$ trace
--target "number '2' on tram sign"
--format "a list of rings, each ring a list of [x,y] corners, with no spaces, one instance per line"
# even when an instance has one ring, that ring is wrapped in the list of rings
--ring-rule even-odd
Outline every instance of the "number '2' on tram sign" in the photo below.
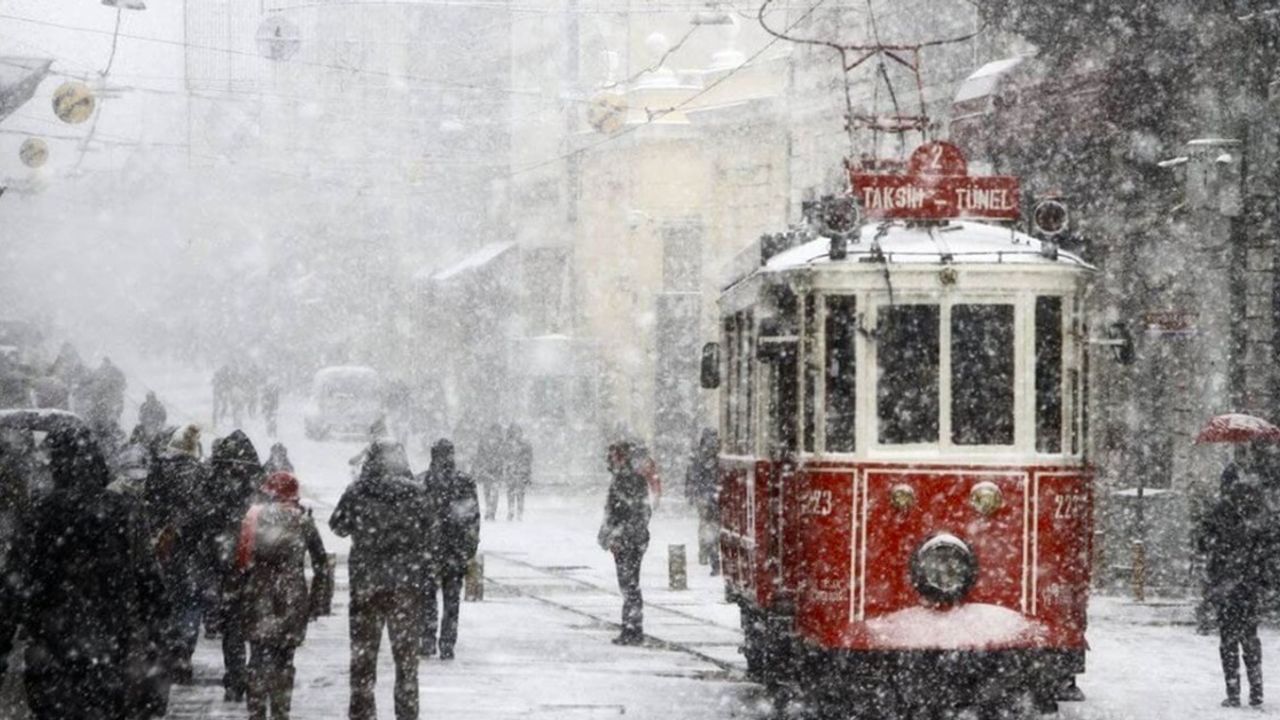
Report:
[[[902,175],[862,173],[852,169],[850,178],[854,193],[866,217],[873,219],[942,220],[956,218],[1000,220],[1018,220],[1020,216],[1020,188],[1018,179],[1010,176],[968,176],[965,157],[955,145],[943,142],[924,143],[914,151],[907,165],[907,173]]]

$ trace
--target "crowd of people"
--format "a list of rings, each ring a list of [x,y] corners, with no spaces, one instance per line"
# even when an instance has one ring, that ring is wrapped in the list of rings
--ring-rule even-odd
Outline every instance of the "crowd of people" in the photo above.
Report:
[[[503,488],[507,491],[507,521],[523,520],[526,491],[532,483],[533,469],[532,447],[524,438],[522,428],[514,422],[504,431],[501,425],[496,423],[489,426],[477,444],[471,467],[484,493],[484,517],[488,520],[496,520]]]
[[[260,412],[265,423],[267,436],[274,439],[277,435],[281,388],[278,382],[270,378],[258,364],[250,361],[237,361],[220,366],[212,376],[213,413],[212,422],[215,429],[229,420],[234,427],[241,427],[246,418],[256,418]]]

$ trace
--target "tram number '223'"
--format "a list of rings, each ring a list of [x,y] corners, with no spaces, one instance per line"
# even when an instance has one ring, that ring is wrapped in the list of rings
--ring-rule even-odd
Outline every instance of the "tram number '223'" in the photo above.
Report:
[[[1054,519],[1063,520],[1074,520],[1082,518],[1087,511],[1086,495],[1077,494],[1060,494],[1054,495],[1053,512]]]
[[[830,490],[815,489],[800,493],[798,498],[799,512],[801,516],[826,516],[831,514],[833,510],[833,496]]]

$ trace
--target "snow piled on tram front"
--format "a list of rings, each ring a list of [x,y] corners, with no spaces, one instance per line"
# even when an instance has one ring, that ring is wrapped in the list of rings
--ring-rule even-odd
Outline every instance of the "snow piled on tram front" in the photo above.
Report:
[[[1019,264],[1068,265],[1086,269],[1092,267],[1079,257],[1069,252],[1059,251],[1054,255],[1044,254],[1042,241],[1008,227],[968,221],[954,221],[939,227],[909,226],[895,221],[881,234],[883,225],[869,224],[862,226],[858,241],[848,243],[848,257],[850,261],[865,261],[872,257],[873,243],[877,243],[889,264]],[[768,270],[783,270],[818,263],[830,263],[828,253],[830,240],[816,239],[782,252],[767,261]]]
[[[1023,644],[1036,638],[1040,632],[1040,626],[1017,611],[991,604],[971,603],[947,609],[920,607],[908,608],[866,621],[866,628],[875,643],[907,649],[925,649],[954,650],[992,648]]]

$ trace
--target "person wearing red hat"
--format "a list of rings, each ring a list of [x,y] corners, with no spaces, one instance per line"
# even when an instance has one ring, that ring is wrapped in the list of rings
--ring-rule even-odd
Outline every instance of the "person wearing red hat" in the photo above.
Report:
[[[304,570],[304,556],[309,554],[314,578],[321,578],[325,574],[326,556],[324,546],[309,512],[300,505],[298,480],[287,471],[270,474],[261,488],[260,500],[251,506],[241,525],[235,560],[236,570],[244,574],[242,610],[245,630],[250,644],[247,702],[250,720],[285,719],[289,717],[295,670],[293,662],[294,654],[304,639],[308,621],[317,615],[317,584],[314,579],[309,591]]]

